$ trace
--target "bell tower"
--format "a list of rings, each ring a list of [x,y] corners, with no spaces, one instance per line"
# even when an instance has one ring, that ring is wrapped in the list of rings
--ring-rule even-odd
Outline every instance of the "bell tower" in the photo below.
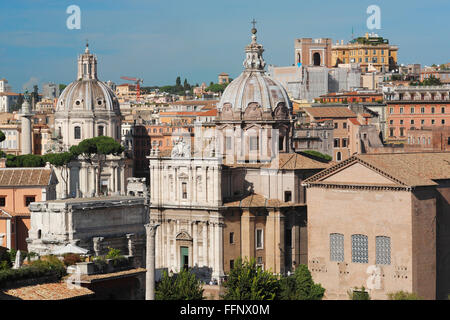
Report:
[[[79,55],[78,60],[78,75],[77,79],[80,80],[86,80],[93,79],[97,80],[97,57],[94,55],[90,53],[88,44],[86,41],[86,46],[84,54]]]

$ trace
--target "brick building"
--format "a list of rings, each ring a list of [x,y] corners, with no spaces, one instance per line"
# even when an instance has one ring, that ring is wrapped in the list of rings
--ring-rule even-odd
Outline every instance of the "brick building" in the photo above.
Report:
[[[388,110],[387,115],[387,123],[388,129],[387,142],[407,143],[407,131],[414,128],[442,126],[446,126],[450,125],[450,84],[445,86],[401,87],[396,87],[392,90],[385,93],[385,98]]]
[[[304,184],[307,188],[308,225],[308,265],[315,282],[319,282],[326,289],[325,296],[329,299],[347,299],[348,290],[363,286],[368,290],[372,299],[387,299],[387,294],[401,290],[415,293],[425,299],[446,299],[450,291],[450,214],[450,152],[429,152],[424,153],[374,154],[358,155],[343,161],[307,179]]]

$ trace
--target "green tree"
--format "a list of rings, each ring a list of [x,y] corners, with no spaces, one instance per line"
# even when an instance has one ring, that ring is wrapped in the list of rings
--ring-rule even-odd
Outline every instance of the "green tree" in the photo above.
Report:
[[[224,284],[225,292],[222,299],[229,300],[273,300],[277,298],[280,288],[280,284],[276,276],[268,271],[264,271],[261,267],[256,265],[255,259],[253,258],[249,261],[245,259],[244,263],[240,257],[235,261],[233,269],[231,269]]]
[[[355,287],[353,291],[349,291],[347,292],[350,299],[353,300],[370,300],[370,296],[368,292],[365,289],[363,285],[360,289],[356,287]]]
[[[436,78],[436,77],[432,75],[428,78],[427,78],[421,82],[421,85],[424,86],[437,86],[442,85],[442,84],[439,78]]]
[[[96,194],[102,194],[101,189],[101,176],[105,162],[106,162],[107,155],[117,155],[121,154],[124,150],[123,146],[111,137],[103,136],[100,136],[89,139],[85,139],[77,145],[70,148],[70,152],[74,154],[74,156],[82,156],[87,162],[91,163],[96,163],[98,167],[97,180],[97,187]]]
[[[311,274],[306,265],[301,264],[297,267],[293,275],[281,278],[281,286],[280,299],[285,300],[321,300],[326,290],[319,284],[314,283]]]
[[[43,167],[45,164],[41,156],[32,154],[29,154],[25,155],[21,155],[17,156],[11,155],[7,155],[7,159],[6,164],[7,167]]]
[[[65,188],[64,193],[66,196],[68,192],[68,182],[69,170],[68,165],[72,160],[76,159],[76,155],[71,152],[63,152],[61,153],[49,153],[44,155],[43,158],[44,162],[48,162],[52,164],[52,165],[61,169],[61,177],[64,183]]]
[[[388,293],[389,300],[421,300],[421,299],[417,294],[403,291],[396,291],[398,292]]]
[[[228,84],[227,83],[221,84],[216,84],[212,83],[209,87],[206,88],[206,91],[210,91],[216,93],[220,92],[222,93],[224,91]]]
[[[161,281],[156,285],[155,296],[156,300],[203,300],[203,291],[202,285],[195,275],[195,274],[187,270],[183,270],[178,273],[171,276],[170,277],[166,271],[164,271]]]
[[[6,138],[5,134],[0,130],[0,143],[4,141]]]
[[[66,85],[64,84],[59,84],[59,90],[62,94],[62,92],[66,87]]]

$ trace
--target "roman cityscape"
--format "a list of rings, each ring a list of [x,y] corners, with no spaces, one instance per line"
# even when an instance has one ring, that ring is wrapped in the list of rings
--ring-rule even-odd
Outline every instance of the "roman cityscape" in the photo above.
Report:
[[[450,300],[450,76],[448,2],[437,1],[425,9],[423,2],[347,1],[322,1],[306,4],[299,13],[290,12],[294,2],[242,1],[219,2],[151,1],[21,1],[0,3],[0,197],[0,300],[190,300],[177,314],[193,316],[240,313],[240,305],[212,310],[193,307],[194,300]],[[248,310],[262,316],[270,311],[261,305]],[[403,16],[393,12],[400,8],[407,10]]]

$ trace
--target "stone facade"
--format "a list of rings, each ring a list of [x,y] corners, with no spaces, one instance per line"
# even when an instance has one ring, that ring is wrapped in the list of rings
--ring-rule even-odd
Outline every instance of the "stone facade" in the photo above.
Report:
[[[448,168],[450,153],[383,154],[359,155],[346,160],[306,180],[308,213],[308,266],[315,281],[321,283],[326,290],[326,299],[347,299],[347,291],[357,287],[365,286],[372,299],[387,299],[387,294],[401,290],[415,293],[425,299],[446,299],[450,289],[448,266],[450,225],[448,215],[449,186],[450,172]],[[407,171],[402,171],[402,167],[408,167]]]
[[[135,264],[142,266],[145,260],[145,232],[144,225],[148,220],[146,202],[145,198],[139,197],[116,196],[105,198],[84,198],[38,202],[30,204],[31,222],[28,241],[28,251],[35,252],[41,255],[50,253],[55,249],[60,246],[72,243],[89,250],[90,254],[97,256],[106,254],[109,247],[120,249],[122,254],[135,256]]]

